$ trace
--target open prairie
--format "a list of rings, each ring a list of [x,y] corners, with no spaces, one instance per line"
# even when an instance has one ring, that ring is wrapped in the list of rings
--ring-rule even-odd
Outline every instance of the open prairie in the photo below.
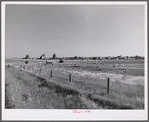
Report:
[[[105,64],[111,65],[116,63],[123,64],[127,65],[127,69],[126,73],[112,71],[111,73],[108,71],[97,71],[93,60],[88,62],[83,60],[81,61],[66,61],[62,64],[56,63],[50,64],[46,64],[45,61],[35,61],[31,60],[26,66],[25,60],[6,60],[6,78],[5,82],[6,86],[6,102],[6,108],[37,108],[35,109],[43,108],[62,109],[60,108],[69,109],[83,109],[81,108],[88,109],[144,109],[144,74],[140,72],[144,69],[144,61],[124,61],[126,62],[121,61],[117,62],[113,61],[104,61]],[[107,92],[107,80],[109,77],[109,95]],[[15,89],[17,85],[19,90]],[[136,74],[136,69],[138,70]],[[92,67],[92,62],[93,62],[93,66]],[[8,64],[10,65],[8,68]]]
[[[63,66],[68,67],[75,69],[77,69],[88,70],[97,72],[99,71],[96,67],[98,66],[98,62],[100,62],[99,63],[103,61],[106,66],[106,64],[112,65],[115,64],[123,65],[124,69],[127,69],[126,74],[130,75],[139,76],[144,76],[144,60],[109,60],[111,61],[107,60],[102,60],[102,61],[100,60],[96,61],[92,60],[91,61],[83,60],[66,60],[64,64],[63,65]],[[24,63],[26,61],[25,59],[21,60],[17,60],[7,59],[5,60],[6,66],[8,62],[10,64],[16,63],[20,63],[20,62]],[[30,62],[37,63],[35,62],[45,63],[45,60],[27,60]],[[114,70],[116,71],[112,71],[112,73],[117,73],[121,74],[121,72]],[[106,73],[110,72],[111,73],[109,69],[109,71],[105,70],[104,71],[104,66],[103,69],[101,72],[108,72]],[[72,64],[76,64],[80,67],[73,67],[74,65]],[[50,60],[48,61],[54,62],[54,60]],[[94,64],[97,63],[97,65]],[[57,60],[56,62],[58,62]],[[108,68],[110,68],[109,66]],[[123,72],[122,73],[123,75]]]

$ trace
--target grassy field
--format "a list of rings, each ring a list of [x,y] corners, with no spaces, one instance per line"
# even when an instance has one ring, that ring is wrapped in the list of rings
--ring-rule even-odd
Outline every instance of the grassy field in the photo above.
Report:
[[[119,109],[143,109],[144,107],[144,78],[143,76],[139,76],[127,75],[124,77],[124,75],[108,73],[106,72],[93,71],[84,69],[82,69],[82,67],[73,68],[69,66],[64,66],[58,67],[60,66],[56,64],[54,65],[42,63],[38,62],[39,63],[30,62],[26,68],[27,71],[33,71],[29,74],[34,74],[34,75],[44,79],[49,83],[47,84],[55,84],[55,85],[60,87],[61,91],[65,90],[66,91],[76,91],[79,96],[79,99],[84,100],[85,103],[91,103],[92,107],[90,107],[90,108]],[[106,77],[110,77],[110,92],[109,96],[106,92],[107,88],[107,81]],[[70,72],[72,74],[71,76],[72,80],[70,83],[68,80]],[[74,98],[71,94],[70,100],[74,101],[76,99],[72,100]],[[50,78],[51,70],[52,68],[52,78]],[[28,81],[30,79],[25,79],[29,82],[32,80]],[[20,79],[25,77],[24,76],[20,77]],[[14,67],[18,68],[20,65]],[[69,92],[68,95],[69,97]]]
[[[103,61],[107,64],[117,64],[115,63],[120,64],[144,64],[144,60],[109,60],[111,61],[108,60]]]
[[[115,63],[120,64],[143,64],[144,66],[144,60],[103,60],[102,61],[106,62],[104,63],[107,64],[117,64]],[[6,59],[5,62],[7,63],[12,62],[16,62],[14,63],[19,62],[23,62],[27,60],[30,62],[39,62],[40,61],[45,62],[45,60],[39,60],[25,59],[20,60],[18,59]],[[80,60],[66,60],[66,62],[80,62]],[[86,62],[88,60],[81,60],[82,62]],[[89,60],[94,62],[96,60]],[[53,60],[48,60],[51,61],[55,61]],[[97,60],[100,61],[101,61],[101,60]]]
[[[7,68],[6,69],[5,94],[5,108],[8,109],[101,109],[101,107],[96,105],[94,102],[88,99],[84,96],[79,93],[79,92],[69,89],[64,88],[59,85],[55,84],[51,82],[48,82],[44,79],[40,77],[35,76],[27,73],[27,72],[19,70],[20,69],[15,69],[11,67]]]
[[[96,62],[103,62],[99,60],[100,61],[96,61],[90,60],[91,61],[84,60],[80,60],[82,61],[78,60],[77,61],[75,60],[66,60],[64,64],[58,66],[68,67],[67,68],[69,67],[73,69],[79,69],[92,71],[99,72],[99,73],[102,72],[113,73],[120,74],[124,74],[124,70],[108,70],[103,68],[102,70],[99,70],[95,67],[99,66],[100,68],[100,65]],[[106,66],[107,65],[120,64],[125,65],[126,72],[127,75],[140,76],[144,76],[144,60],[109,60],[111,61],[107,60],[103,60]],[[20,63],[20,62],[24,63],[26,61],[25,59],[21,60],[16,60],[6,59],[6,65],[11,63]],[[29,62],[36,63],[44,63],[47,61],[43,60],[28,60]],[[73,67],[73,63],[75,63],[80,67]],[[51,60],[49,61],[53,61],[55,60]],[[94,64],[97,63],[97,65]]]

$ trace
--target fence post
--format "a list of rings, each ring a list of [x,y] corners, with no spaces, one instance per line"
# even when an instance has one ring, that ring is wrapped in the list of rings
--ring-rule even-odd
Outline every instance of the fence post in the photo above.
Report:
[[[50,76],[52,79],[52,69],[51,72]]]
[[[69,74],[69,82],[71,82],[71,74]]]
[[[25,69],[23,70],[26,70],[25,64],[23,68]]]
[[[107,92],[109,95],[109,85],[110,79],[108,77],[107,82]]]
[[[124,78],[125,80],[126,74],[126,68],[125,71]]]
[[[124,73],[124,77],[123,75],[122,79],[125,80],[126,74],[126,69],[123,70],[125,70]]]

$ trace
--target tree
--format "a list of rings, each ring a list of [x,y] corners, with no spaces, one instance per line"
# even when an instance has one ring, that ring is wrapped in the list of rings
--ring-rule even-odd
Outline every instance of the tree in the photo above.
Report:
[[[42,54],[43,57],[45,57],[45,54]]]
[[[82,57],[81,60],[84,60],[86,58]]]
[[[64,62],[62,58],[60,58],[59,63],[63,63]]]
[[[126,56],[126,59],[130,58],[128,57],[130,56]]]
[[[78,58],[79,57],[75,56],[74,59],[77,60]]]
[[[39,59],[46,59],[46,55],[44,54],[42,54]]]
[[[96,58],[99,60],[102,60],[102,58],[100,57]]]
[[[53,59],[56,59],[56,54],[53,54]]]
[[[104,58],[108,60],[110,58],[106,57]]]
[[[30,58],[28,54],[27,54],[25,58],[25,59],[29,59]]]
[[[42,59],[46,59],[46,55],[44,54],[42,54]]]
[[[93,57],[93,60],[96,60],[97,58],[98,57]]]

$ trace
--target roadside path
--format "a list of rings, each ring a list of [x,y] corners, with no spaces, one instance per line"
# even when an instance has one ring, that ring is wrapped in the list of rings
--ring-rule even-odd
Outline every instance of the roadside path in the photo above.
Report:
[[[23,109],[21,108],[28,109],[45,109],[43,108],[50,109],[55,109],[57,108],[62,109],[64,108],[63,97],[62,95],[56,95],[58,94],[54,93],[54,90],[50,90],[46,87],[44,87],[44,80],[42,84],[41,79],[31,76],[24,72],[21,72],[18,70],[16,68],[14,72],[13,69],[6,69],[6,80],[7,88],[6,86],[7,92],[11,98],[11,106],[13,106],[17,109]]]

